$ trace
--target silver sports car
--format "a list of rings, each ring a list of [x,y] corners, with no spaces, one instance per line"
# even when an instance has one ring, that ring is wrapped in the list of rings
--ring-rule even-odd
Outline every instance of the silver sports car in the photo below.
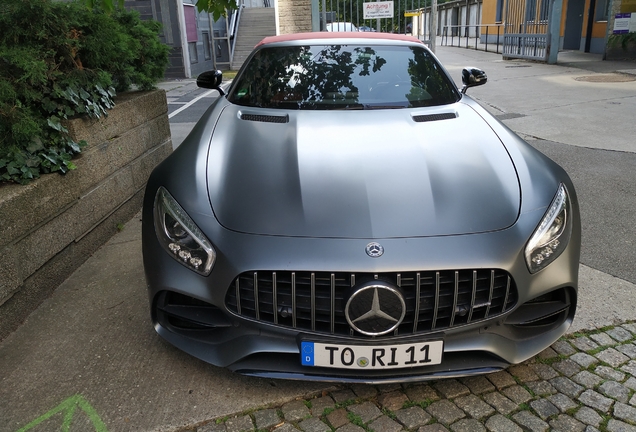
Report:
[[[146,189],[143,217],[143,252],[152,320],[157,332],[173,345],[205,361],[246,375],[328,381],[395,382],[470,375],[496,371],[530,358],[557,340],[572,322],[576,306],[581,232],[577,200],[572,183],[562,168],[526,143],[465,94],[467,88],[486,83],[486,73],[476,68],[463,69],[464,86],[460,91],[433,54],[418,40],[408,36],[373,33],[324,33],[267,37],[256,48],[224,94],[220,71],[205,72],[197,79],[200,87],[217,89],[221,92],[182,145],[153,172]]]

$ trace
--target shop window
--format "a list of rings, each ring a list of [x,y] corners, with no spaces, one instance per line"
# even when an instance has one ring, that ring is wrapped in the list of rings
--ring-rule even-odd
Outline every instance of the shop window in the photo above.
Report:
[[[204,51],[204,56],[205,60],[210,60],[212,56],[211,53],[211,45],[209,36],[209,32],[202,32],[203,45]]]

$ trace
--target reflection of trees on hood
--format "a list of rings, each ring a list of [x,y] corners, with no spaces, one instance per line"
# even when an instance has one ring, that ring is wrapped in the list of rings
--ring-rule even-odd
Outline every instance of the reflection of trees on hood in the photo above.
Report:
[[[340,45],[313,47],[306,46],[262,49],[255,54],[242,77],[234,97],[237,102],[262,107],[280,107],[282,103],[290,108],[312,108],[316,102],[345,100],[352,104],[358,103],[358,89],[353,83],[352,78],[359,68],[358,76],[369,76],[371,71],[378,72],[387,61],[377,55],[372,47],[363,47],[347,50]],[[344,108],[349,104],[338,105]]]

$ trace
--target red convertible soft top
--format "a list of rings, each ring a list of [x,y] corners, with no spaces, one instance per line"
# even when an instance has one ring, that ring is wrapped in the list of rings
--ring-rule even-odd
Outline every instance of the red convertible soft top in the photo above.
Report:
[[[256,47],[266,44],[291,41],[315,39],[357,39],[380,40],[391,40],[413,42],[422,43],[420,40],[412,36],[399,34],[372,32],[309,32],[307,33],[303,33],[287,34],[283,35],[266,37],[257,44]]]

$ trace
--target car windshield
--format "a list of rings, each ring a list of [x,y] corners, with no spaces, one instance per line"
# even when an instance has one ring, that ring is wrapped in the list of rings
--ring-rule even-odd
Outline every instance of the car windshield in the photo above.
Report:
[[[456,102],[460,96],[456,88],[430,53],[422,47],[398,46],[321,45],[311,46],[265,47],[255,53],[228,96],[228,101],[243,106],[286,109],[323,109],[327,110],[344,109],[377,109],[406,108],[445,105]]]

